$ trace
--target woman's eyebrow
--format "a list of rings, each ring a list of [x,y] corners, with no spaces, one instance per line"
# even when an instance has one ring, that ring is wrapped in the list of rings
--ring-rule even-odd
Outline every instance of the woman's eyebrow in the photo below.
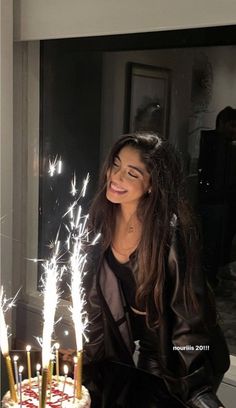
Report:
[[[137,171],[143,176],[144,174],[144,170],[140,169],[140,168],[130,164],[128,164],[128,168],[129,167]],[[113,158],[116,159],[118,159],[121,163],[121,160],[119,156],[120,155],[117,155]]]
[[[137,167],[132,165],[129,165],[127,166],[137,171],[142,175],[144,174],[143,170],[141,170],[141,169]]]

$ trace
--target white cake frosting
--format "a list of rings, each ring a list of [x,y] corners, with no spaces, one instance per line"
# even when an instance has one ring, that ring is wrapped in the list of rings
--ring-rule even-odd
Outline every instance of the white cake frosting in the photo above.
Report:
[[[80,399],[74,398],[74,380],[67,376],[65,383],[63,376],[59,376],[59,382],[54,375],[51,384],[51,393],[49,387],[47,393],[47,401],[46,408],[58,408],[58,406],[64,408],[89,408],[91,401],[89,393],[87,389],[82,385],[82,398]],[[22,408],[39,408],[39,393],[38,378],[36,377],[31,379],[31,389],[29,385],[29,380],[22,381]],[[17,403],[11,400],[10,391],[8,391],[4,396],[2,402],[2,408],[20,408],[20,397]],[[65,384],[65,388],[63,393],[64,384]],[[40,379],[41,382],[41,376]]]

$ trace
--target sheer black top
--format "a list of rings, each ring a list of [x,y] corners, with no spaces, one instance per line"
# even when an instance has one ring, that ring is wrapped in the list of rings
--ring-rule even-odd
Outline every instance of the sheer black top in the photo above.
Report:
[[[158,359],[158,349],[156,332],[148,328],[146,324],[146,315],[135,313],[132,309],[132,307],[137,310],[135,299],[136,288],[136,284],[132,268],[132,263],[131,259],[135,259],[135,252],[130,257],[130,261],[121,264],[115,257],[110,246],[105,255],[107,262],[119,281],[128,306],[133,339],[135,340],[139,340],[139,354],[138,367],[143,369],[156,375],[160,374]]]

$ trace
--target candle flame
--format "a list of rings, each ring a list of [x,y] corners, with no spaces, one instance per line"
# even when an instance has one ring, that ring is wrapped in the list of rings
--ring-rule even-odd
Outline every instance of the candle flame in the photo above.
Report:
[[[29,352],[30,352],[31,348],[31,346],[29,345],[26,346],[26,351]]]
[[[75,355],[73,358],[74,364],[77,364],[78,360],[78,359]]]
[[[64,365],[64,374],[67,375],[68,375],[69,370],[67,365]]]
[[[55,343],[54,346],[56,350],[59,350],[60,346],[60,344],[59,343]]]
[[[20,367],[19,365],[19,373],[22,373],[24,369],[25,368],[21,365]]]
[[[18,361],[19,357],[16,355],[13,356],[13,361]]]
[[[42,366],[38,363],[37,365],[36,363],[36,370],[39,371],[40,371],[41,367]]]

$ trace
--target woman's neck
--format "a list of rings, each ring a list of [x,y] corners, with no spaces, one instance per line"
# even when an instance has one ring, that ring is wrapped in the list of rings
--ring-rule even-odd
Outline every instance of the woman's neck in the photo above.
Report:
[[[129,235],[127,237],[129,241],[132,237],[137,239],[140,238],[141,226],[141,224],[138,218],[137,214],[137,210],[133,207],[128,207],[130,208],[125,207],[121,207],[117,214],[116,221],[116,231],[115,235],[123,236],[124,240],[125,239],[127,234]]]
[[[141,225],[138,219],[137,215],[137,211],[133,208],[131,210],[130,206],[129,209],[122,207],[117,213],[116,224],[114,233],[111,244],[115,257],[121,262],[127,262],[131,254],[138,246],[140,240],[141,234]]]
[[[137,214],[137,207],[131,206],[126,206],[122,205],[124,206],[120,206],[120,208],[118,212],[117,217],[118,218],[120,222],[128,224],[132,220],[136,220],[138,219]]]

